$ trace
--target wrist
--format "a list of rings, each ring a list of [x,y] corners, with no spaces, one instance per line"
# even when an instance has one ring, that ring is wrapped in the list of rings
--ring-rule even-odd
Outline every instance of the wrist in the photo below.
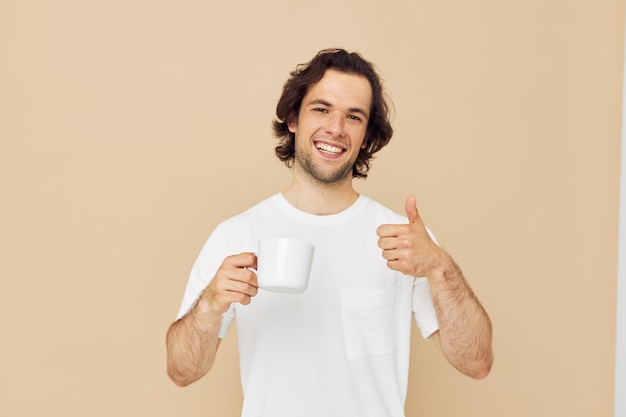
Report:
[[[450,282],[455,280],[460,274],[460,268],[448,254],[442,249],[433,266],[429,275],[428,274],[429,279],[441,282]]]
[[[207,328],[208,327],[220,327],[223,312],[216,304],[214,298],[209,295],[207,291],[203,292],[190,312],[198,326]]]

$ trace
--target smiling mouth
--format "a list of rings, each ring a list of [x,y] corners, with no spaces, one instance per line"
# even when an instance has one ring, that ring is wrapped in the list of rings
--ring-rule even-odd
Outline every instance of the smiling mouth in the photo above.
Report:
[[[315,145],[317,149],[321,150],[322,152],[330,154],[335,155],[339,154],[343,152],[342,148],[325,143],[317,142]]]

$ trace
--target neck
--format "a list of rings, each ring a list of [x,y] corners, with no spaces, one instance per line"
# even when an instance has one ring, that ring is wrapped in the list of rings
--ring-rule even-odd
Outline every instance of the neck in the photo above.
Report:
[[[283,195],[288,202],[299,210],[312,214],[319,215],[329,215],[338,213],[348,208],[358,199],[359,195],[353,188],[351,178],[349,178],[342,182],[330,185],[321,183],[301,181],[295,174],[290,184],[283,192]]]

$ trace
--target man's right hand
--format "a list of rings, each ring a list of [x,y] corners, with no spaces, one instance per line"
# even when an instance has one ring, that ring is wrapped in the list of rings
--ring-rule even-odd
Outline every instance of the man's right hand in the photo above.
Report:
[[[247,306],[258,291],[256,272],[249,268],[257,268],[257,256],[253,253],[242,253],[225,258],[210,284],[205,289],[189,313],[173,323],[169,328],[166,339],[168,355],[167,368],[170,378],[179,386],[185,386],[197,380],[207,373],[213,365],[216,353],[220,343],[219,332],[223,313],[227,311],[233,302],[238,302]]]
[[[257,256],[253,253],[245,252],[225,258],[222,264],[216,273],[214,278],[204,292],[203,296],[214,311],[221,314],[225,313],[230,307],[231,303],[238,302],[243,305],[248,305],[253,297],[258,293],[257,277],[255,271],[249,268],[257,269]]]

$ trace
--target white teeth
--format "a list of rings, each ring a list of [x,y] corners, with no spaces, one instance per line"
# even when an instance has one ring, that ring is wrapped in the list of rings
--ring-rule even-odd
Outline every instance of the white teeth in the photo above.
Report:
[[[317,148],[326,152],[333,153],[337,154],[342,152],[342,149],[338,147],[323,143],[317,143],[316,146]]]

